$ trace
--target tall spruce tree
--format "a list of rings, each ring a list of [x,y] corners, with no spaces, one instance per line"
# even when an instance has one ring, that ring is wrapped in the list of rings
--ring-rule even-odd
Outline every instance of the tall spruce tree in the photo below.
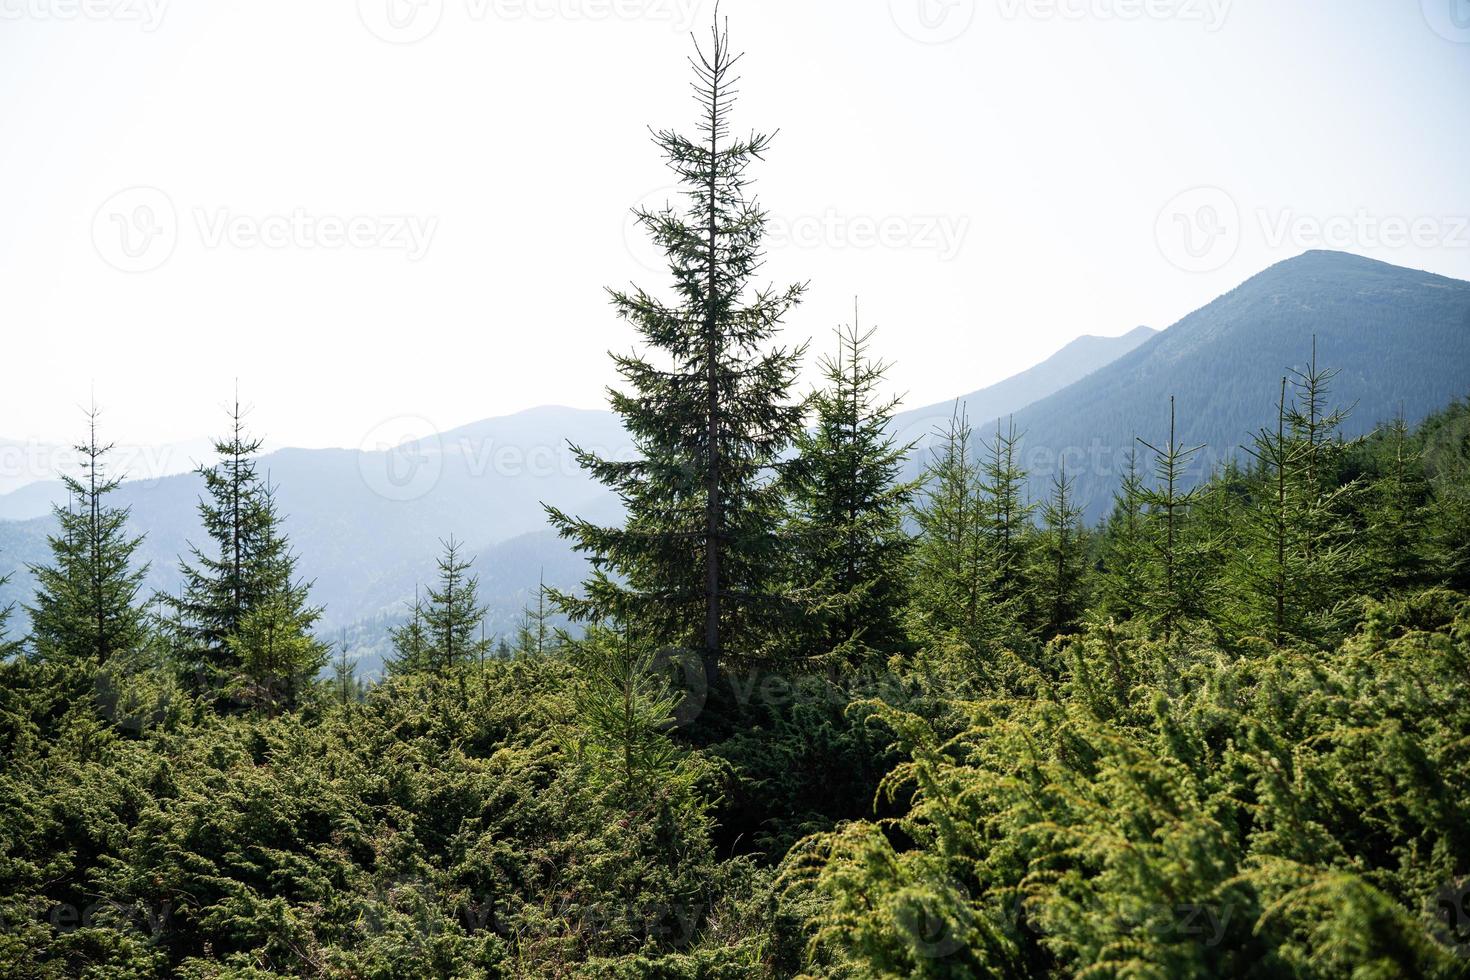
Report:
[[[311,634],[323,611],[309,602],[311,583],[297,578],[297,557],[281,529],[282,519],[276,504],[275,489],[266,477],[262,484],[248,525],[252,528],[252,544],[244,575],[261,593],[250,602],[227,640],[228,661],[223,693],[237,696],[243,693],[245,703],[286,711],[299,706],[301,694],[327,664],[329,650]]]
[[[443,552],[436,560],[438,572],[437,584],[427,587],[425,600],[416,593],[409,621],[391,631],[396,656],[388,665],[392,674],[428,673],[443,677],[455,672],[457,668],[478,662],[491,643],[482,634],[487,609],[478,600],[479,578],[471,572],[472,561],[464,555],[461,543],[452,536],[441,542]]]
[[[1352,514],[1363,488],[1359,481],[1345,478],[1344,466],[1349,446],[1340,435],[1348,411],[1329,407],[1331,384],[1339,372],[1319,367],[1316,338],[1312,341],[1311,361],[1303,368],[1292,370],[1289,378],[1293,396],[1285,418],[1292,447],[1288,477],[1292,485],[1292,534],[1297,552],[1291,591],[1300,602],[1301,638],[1320,642],[1336,638],[1343,625],[1356,581],[1363,568],[1362,548]]]
[[[1134,618],[1139,612],[1150,558],[1145,534],[1146,518],[1143,500],[1146,488],[1137,460],[1137,440],[1130,446],[1120,485],[1113,495],[1113,508],[1101,532],[1098,589],[1098,609],[1103,615],[1125,620]]]
[[[514,652],[522,656],[542,656],[550,650],[553,639],[550,627],[552,612],[547,603],[547,592],[543,574],[538,581],[538,588],[535,606],[526,606],[522,613],[521,622],[518,624]]]
[[[1300,482],[1294,478],[1299,451],[1288,426],[1287,377],[1282,377],[1274,427],[1259,429],[1246,452],[1255,462],[1253,505],[1243,513],[1231,569],[1239,598],[1228,611],[1237,621],[1238,627],[1262,632],[1278,647],[1301,629],[1292,590],[1299,571],[1299,552],[1295,540],[1295,516],[1300,508]]]
[[[1425,477],[1422,450],[1413,445],[1409,427],[1401,411],[1391,423],[1385,436],[1381,471],[1372,485],[1366,509],[1368,522],[1366,548],[1370,559],[1367,563],[1373,584],[1381,595],[1427,579],[1432,565],[1422,528],[1427,524],[1425,508],[1429,498],[1429,485]]]
[[[229,411],[230,432],[213,446],[219,458],[214,465],[201,465],[196,471],[205,483],[206,496],[199,501],[197,514],[212,544],[208,549],[190,544],[190,559],[179,561],[183,587],[180,595],[161,597],[168,606],[179,659],[203,687],[220,689],[241,666],[230,643],[254,608],[277,599],[283,601],[291,617],[306,622],[308,627],[317,620],[306,600],[307,587],[294,581],[296,560],[279,525],[271,488],[258,471],[256,459],[262,441],[246,433],[245,412],[237,396]]]
[[[1082,509],[1075,500],[1075,482],[1067,476],[1064,463],[1053,481],[1051,493],[1041,508],[1041,530],[1035,553],[1035,570],[1033,574],[1039,618],[1038,628],[1042,641],[1072,632],[1077,626],[1085,607],[1085,584],[1087,541]]]
[[[593,573],[579,596],[555,592],[555,599],[574,621],[627,620],[644,636],[700,651],[707,676],[714,680],[725,652],[755,654],[792,604],[782,589],[781,486],[775,476],[781,456],[800,431],[802,409],[789,395],[804,348],[772,347],[783,317],[802,298],[804,284],[777,290],[750,286],[761,263],[766,214],[747,194],[748,169],[770,147],[769,135],[730,136],[730,116],[736,97],[736,64],[726,32],[716,24],[712,48],[691,59],[701,117],[696,138],[661,130],[654,138],[688,198],[687,207],[636,211],[636,218],[668,258],[675,296],[670,302],[637,288],[610,291],[617,313],[636,327],[647,352],[613,356],[628,391],[610,391],[612,403],[641,455],[632,461],[608,460],[574,446],[580,464],[621,498],[627,510],[623,526],[606,528],[547,507],[552,524],[592,559]]]
[[[82,459],[82,475],[62,477],[69,499],[67,506],[52,508],[59,531],[47,537],[52,559],[48,564],[29,566],[37,584],[34,606],[29,607],[34,651],[40,658],[102,666],[115,657],[131,654],[142,648],[147,637],[146,616],[137,599],[148,567],[134,567],[134,556],[143,538],[130,536],[127,529],[129,510],[108,506],[107,499],[122,481],[105,473],[105,458],[114,446],[98,442],[98,410],[95,405],[88,412],[88,441],[75,447]]]
[[[837,355],[823,358],[819,366],[827,384],[812,397],[815,424],[797,438],[797,456],[787,471],[793,510],[792,524],[797,587],[808,591],[810,612],[803,631],[809,653],[855,655],[864,649],[893,653],[904,645],[902,618],[905,601],[904,561],[912,543],[902,526],[917,486],[898,480],[911,446],[900,446],[888,431],[899,398],[882,398],[877,392],[889,366],[867,355],[874,330],[860,330],[855,306],[853,324],[839,329]]]
[[[1251,473],[1249,501],[1233,524],[1234,544],[1225,570],[1230,599],[1221,617],[1240,635],[1260,635],[1279,647],[1291,642],[1319,643],[1335,637],[1344,620],[1347,598],[1362,567],[1353,521],[1361,485],[1345,474],[1346,445],[1338,435],[1346,413],[1327,407],[1333,372],[1318,368],[1315,340],[1310,363],[1282,378],[1273,424],[1257,432],[1246,452],[1255,464]],[[1366,537],[1371,545],[1403,548],[1403,554],[1388,561],[1410,560],[1414,547],[1392,528],[1407,517],[1396,510],[1406,499],[1407,487],[1402,487],[1376,516],[1369,500]],[[1393,464],[1399,478],[1406,479],[1409,460],[1402,457]]]
[[[982,487],[980,467],[974,455],[972,430],[962,407],[958,405],[947,426],[936,433],[937,441],[911,516],[919,532],[911,556],[910,632],[926,644],[956,640],[978,654],[996,637],[987,536],[989,524]]]
[[[1006,630],[1003,640],[1013,642],[1019,638],[1021,627],[1036,600],[1034,586],[1030,580],[1034,506],[1024,498],[1028,473],[1017,461],[1020,438],[1011,417],[1004,427],[997,419],[994,440],[984,444],[985,458],[982,465],[981,486],[987,513],[985,533],[995,614]]]
[[[425,606],[416,586],[414,599],[410,607],[410,615],[402,625],[389,629],[390,637],[394,652],[385,665],[390,675],[404,675],[425,672],[431,670],[430,643],[425,626]]]
[[[1198,487],[1185,489],[1190,464],[1203,445],[1187,447],[1177,440],[1175,398],[1170,396],[1169,439],[1160,448],[1140,438],[1137,442],[1154,455],[1155,485],[1144,488],[1140,500],[1145,510],[1144,532],[1152,559],[1147,566],[1139,605],[1147,620],[1166,637],[1171,637],[1181,620],[1200,616],[1207,608],[1207,583],[1204,573],[1204,550],[1187,534],[1189,519],[1201,493]]]
[[[427,663],[429,669],[440,675],[446,675],[461,666],[476,661],[485,642],[479,635],[488,609],[478,601],[478,577],[471,572],[472,560],[464,555],[461,543],[452,536],[443,542],[443,553],[437,560],[439,576],[437,585],[427,588],[428,602],[423,611],[423,629],[428,646]]]

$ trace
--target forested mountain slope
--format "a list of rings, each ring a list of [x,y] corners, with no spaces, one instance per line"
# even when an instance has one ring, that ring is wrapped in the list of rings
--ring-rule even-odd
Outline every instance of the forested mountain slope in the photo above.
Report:
[[[1272,266],[1100,370],[1015,414],[1035,497],[1040,498],[1062,453],[1090,519],[1105,514],[1136,435],[1157,443],[1167,436],[1170,394],[1176,397],[1179,440],[1190,445],[1205,444],[1197,469],[1236,453],[1240,445],[1272,412],[1286,370],[1309,362],[1315,337],[1319,365],[1339,371],[1333,385],[1335,400],[1353,409],[1344,431],[1349,436],[1365,433],[1401,411],[1411,424],[1470,391],[1470,284],[1339,252],[1314,251]],[[970,418],[982,435],[995,424],[972,413]]]

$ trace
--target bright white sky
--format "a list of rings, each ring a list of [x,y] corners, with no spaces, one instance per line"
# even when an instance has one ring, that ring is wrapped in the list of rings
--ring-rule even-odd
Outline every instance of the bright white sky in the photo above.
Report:
[[[713,6],[701,0],[0,0],[0,322],[5,330],[0,436],[71,442],[93,383],[112,437],[131,443],[184,440],[215,431],[237,375],[256,422],[275,445],[357,446],[387,418],[415,414],[442,428],[549,402],[599,408],[612,374],[604,351],[631,343],[601,291],[606,284],[662,282],[629,239],[625,210],[669,183],[645,128],[693,122],[684,59]],[[858,294],[912,406],[984,386],[1037,361],[1076,335],[1165,326],[1273,262],[1322,244],[1470,280],[1470,1],[1452,0],[723,0],[736,43],[749,51],[738,126],[782,130],[757,187],[780,233],[767,270],[774,280],[811,279],[810,300],[789,323],[790,337],[826,340]]]

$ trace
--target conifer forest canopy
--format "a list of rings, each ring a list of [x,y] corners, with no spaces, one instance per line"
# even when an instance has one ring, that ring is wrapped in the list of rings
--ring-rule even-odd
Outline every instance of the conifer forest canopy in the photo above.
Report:
[[[1282,263],[1164,332],[1144,331],[1053,385],[1027,375],[1027,396],[997,420],[977,396],[913,420],[891,385],[886,335],[864,308],[809,343],[801,312],[811,284],[770,280],[764,265],[772,220],[754,190],[787,138],[749,127],[738,101],[742,63],[723,11],[692,47],[688,127],[650,131],[673,190],[632,217],[663,270],[607,291],[609,315],[637,338],[613,353],[608,405],[630,451],[617,453],[565,431],[586,491],[538,500],[539,556],[514,565],[519,615],[508,623],[473,542],[436,526],[437,564],[349,638],[329,609],[353,591],[317,574],[283,504],[299,471],[274,466],[238,397],[170,518],[192,530],[162,562],[149,549],[163,531],[123,477],[104,405],[78,420],[78,463],[47,516],[0,523],[0,667],[0,976],[19,978],[788,978],[1470,978],[1470,284],[1325,250]],[[385,517],[338,534],[399,547]],[[1036,453],[1104,440],[1112,455]]]

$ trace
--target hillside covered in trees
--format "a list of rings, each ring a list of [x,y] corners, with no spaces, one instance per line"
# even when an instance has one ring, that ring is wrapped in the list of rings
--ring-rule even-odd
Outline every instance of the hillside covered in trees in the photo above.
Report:
[[[922,453],[895,437],[880,334],[853,318],[816,352],[782,339],[805,286],[759,282],[765,216],[748,187],[772,140],[731,129],[735,56],[719,31],[694,60],[700,120],[692,135],[658,130],[654,141],[688,194],[682,203],[636,216],[667,257],[672,288],[612,290],[613,310],[639,331],[639,349],[618,356],[612,407],[638,450],[630,459],[576,446],[581,468],[623,506],[578,512],[579,500],[545,500],[548,523],[590,566],[575,589],[536,584],[516,630],[493,636],[472,554],[448,536],[435,572],[391,631],[389,676],[369,686],[320,629],[322,585],[303,575],[255,436],[236,407],[190,502],[205,532],[177,561],[179,589],[148,590],[140,524],[119,500],[101,415],[89,415],[82,476],[68,480],[19,630],[10,609],[0,619],[0,975],[19,978],[510,977],[1437,977],[1470,977],[1470,404],[1446,393],[1422,422],[1355,414],[1345,396],[1377,383],[1330,367],[1360,325],[1342,323],[1286,357],[1240,357],[1250,370],[1210,388],[1240,422],[1206,476],[1189,398],[1165,385],[1122,418],[1072,408],[1077,425],[1130,425],[1122,477],[1101,520],[1086,520],[1081,471],[1031,472],[1020,424],[971,419],[959,404]],[[1210,337],[1199,321],[1178,342],[1155,336],[1115,365],[1134,374]],[[1422,316],[1462,350],[1466,324],[1413,302],[1381,323]],[[797,367],[812,357],[824,382],[815,393],[796,391]]]

